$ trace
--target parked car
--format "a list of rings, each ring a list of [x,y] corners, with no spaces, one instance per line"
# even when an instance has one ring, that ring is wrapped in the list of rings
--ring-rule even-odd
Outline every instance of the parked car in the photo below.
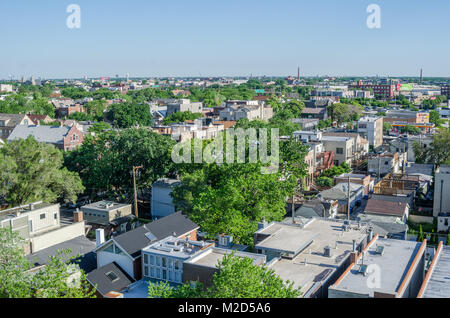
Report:
[[[75,203],[69,203],[68,206],[69,208],[74,209],[79,208],[87,204],[89,204],[89,201],[87,197],[84,197],[80,199]]]

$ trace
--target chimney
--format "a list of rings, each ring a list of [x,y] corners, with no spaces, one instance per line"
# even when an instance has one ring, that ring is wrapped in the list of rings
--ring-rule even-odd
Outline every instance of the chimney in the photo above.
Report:
[[[356,260],[358,255],[356,252],[351,252],[350,255],[350,262],[351,264],[354,263],[356,264]]]
[[[34,206],[33,203],[30,203],[29,206],[29,210],[31,210],[29,211],[34,210]]]
[[[96,229],[95,233],[96,237],[96,245],[97,247],[104,243],[105,242],[104,229]]]
[[[73,214],[74,219],[74,223],[84,222],[83,221],[83,212],[79,211],[78,207],[77,209]]]
[[[353,240],[353,245],[352,252],[356,252],[356,240]]]

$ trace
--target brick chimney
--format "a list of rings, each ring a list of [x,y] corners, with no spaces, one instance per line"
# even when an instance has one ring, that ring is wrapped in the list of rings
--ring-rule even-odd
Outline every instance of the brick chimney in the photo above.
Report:
[[[73,213],[74,219],[74,223],[78,223],[83,221],[83,212],[78,210]]]
[[[350,255],[350,264],[355,263],[356,265],[356,261],[358,254],[357,252],[351,252]]]

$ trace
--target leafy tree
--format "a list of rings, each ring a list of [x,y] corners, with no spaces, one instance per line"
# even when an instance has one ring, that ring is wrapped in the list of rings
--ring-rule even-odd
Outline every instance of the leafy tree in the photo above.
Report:
[[[110,106],[108,113],[108,119],[114,122],[114,124],[120,128],[128,128],[139,125],[140,126],[151,126],[153,122],[152,117],[149,106],[147,104],[139,103],[134,103],[126,102],[124,103],[114,104]]]
[[[111,125],[105,122],[101,121],[101,122],[94,123],[88,130],[89,132],[100,133],[107,130],[111,129]]]
[[[203,117],[203,113],[193,113],[189,111],[185,111],[187,112],[179,112],[173,113],[165,118],[164,117],[163,123],[164,125],[168,125],[170,123],[175,123],[184,122],[187,120],[194,120]]]
[[[264,266],[258,266],[253,264],[253,259],[237,257],[233,254],[224,256],[218,265],[218,273],[214,273],[212,286],[204,289],[199,282],[193,286],[189,284],[185,284],[176,289],[171,287],[164,283],[153,286],[149,286],[149,297],[166,298],[296,298],[301,296],[300,288],[295,288],[292,282],[284,281],[272,270]]]
[[[83,112],[73,112],[68,116],[68,120],[69,119],[77,121],[92,121],[95,119],[94,116],[91,115]]]
[[[131,170],[133,166],[144,166],[139,171],[137,182],[139,188],[148,188],[158,179],[168,174],[172,170],[171,149],[175,143],[170,137],[160,135],[143,128],[132,128],[121,131],[106,131],[95,137],[87,136],[81,146],[66,155],[65,160],[65,166],[71,171],[79,173],[85,186],[90,192],[111,191],[126,192],[132,188]]]
[[[63,153],[52,145],[38,143],[32,136],[25,139],[19,139],[4,145],[0,150],[0,191],[5,196],[7,201],[13,206],[41,200],[48,202],[55,202],[58,198],[67,201],[75,201],[78,195],[84,191],[80,178],[77,173],[71,172],[63,167]]]
[[[450,134],[447,130],[441,130],[438,134],[433,135],[433,140],[430,145],[426,148],[422,147],[418,142],[413,142],[413,148],[416,158],[416,162],[421,163],[429,163],[437,165],[446,164],[450,164]]]
[[[67,255],[71,250],[61,251],[55,256],[50,257],[49,263],[44,267],[37,270],[30,271],[31,266],[25,255],[24,248],[25,241],[9,228],[0,228],[0,298],[94,298],[95,288],[91,288],[89,282],[87,282],[85,273],[74,264],[71,259],[67,259]]]
[[[325,176],[322,176],[316,179],[316,184],[322,187],[332,187],[333,185],[333,179]]]
[[[383,133],[386,133],[392,129],[392,124],[388,122],[384,122],[383,125]]]
[[[447,239],[447,243],[446,241],[447,246],[450,246],[450,234],[448,234]]]
[[[417,239],[418,242],[423,242],[425,238],[423,232],[422,225],[420,225],[419,232]]]
[[[441,117],[438,111],[432,110],[429,113],[430,117],[429,122],[435,124],[436,127],[440,127],[442,122]]]

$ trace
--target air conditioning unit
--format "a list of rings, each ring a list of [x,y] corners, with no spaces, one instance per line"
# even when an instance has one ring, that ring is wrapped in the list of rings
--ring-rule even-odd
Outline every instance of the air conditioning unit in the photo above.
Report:
[[[233,239],[233,237],[228,235],[219,235],[219,246],[228,247],[230,247],[232,243]]]

